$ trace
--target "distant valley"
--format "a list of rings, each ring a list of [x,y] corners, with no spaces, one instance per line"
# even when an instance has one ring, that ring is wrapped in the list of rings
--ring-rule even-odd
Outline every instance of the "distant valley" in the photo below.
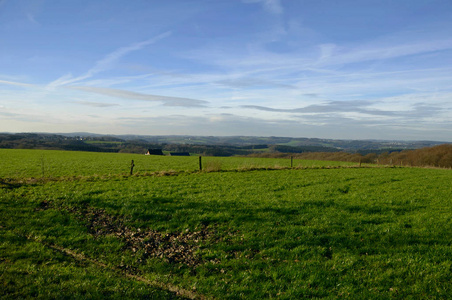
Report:
[[[417,149],[446,143],[439,141],[401,141],[379,140],[344,140],[309,138],[277,137],[236,136],[189,136],[167,135],[152,136],[148,135],[104,135],[89,133],[62,133],[58,134],[38,133],[0,133],[0,148],[23,149],[52,149],[82,151],[144,153],[150,148],[160,148],[167,151],[183,151],[198,154],[217,156],[247,155],[254,153],[273,152],[288,153],[323,152],[338,152],[359,153],[363,155],[370,153],[378,153]]]

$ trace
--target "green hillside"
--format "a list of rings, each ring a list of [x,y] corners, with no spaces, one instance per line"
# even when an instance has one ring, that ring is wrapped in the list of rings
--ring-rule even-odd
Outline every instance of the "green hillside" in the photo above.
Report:
[[[296,160],[298,168],[290,168],[288,159],[204,158],[205,169],[199,172],[197,157],[151,157],[142,155],[28,150],[1,150],[0,199],[0,270],[2,287],[0,294],[1,299],[34,298],[116,298],[139,299],[206,298],[227,299],[372,298],[447,298],[452,292],[451,254],[452,225],[452,172],[447,169],[433,169],[363,166],[352,164]],[[137,163],[134,175],[128,175],[131,158]]]

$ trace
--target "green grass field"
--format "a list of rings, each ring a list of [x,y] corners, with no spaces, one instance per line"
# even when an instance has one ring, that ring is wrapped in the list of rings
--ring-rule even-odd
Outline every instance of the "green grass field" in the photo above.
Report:
[[[57,298],[144,298],[170,299],[184,297],[229,299],[368,298],[448,298],[452,293],[452,184],[451,170],[407,168],[321,168],[327,166],[337,166],[330,162],[293,161],[306,169],[276,169],[288,166],[291,160],[234,158],[203,158],[206,165],[212,160],[212,170],[227,170],[223,172],[198,172],[198,157],[151,157],[128,155],[48,151],[0,150],[1,159],[0,208],[0,270],[1,298],[12,299],[28,297]],[[139,176],[126,176],[132,158]],[[187,171],[168,176],[152,172],[169,170]],[[59,177],[48,181],[21,180],[21,178]]]
[[[198,157],[156,156],[150,156],[134,154],[112,153],[83,152],[43,150],[0,149],[0,178],[31,178],[73,176],[113,175],[130,173],[131,160],[135,160],[134,174],[144,174],[162,171],[180,171],[191,172],[199,170],[199,162]],[[276,159],[241,157],[202,157],[203,168],[207,170],[239,170],[257,168],[288,168],[292,165],[290,159]],[[293,167],[316,167],[353,166],[357,163],[327,161],[293,160]]]

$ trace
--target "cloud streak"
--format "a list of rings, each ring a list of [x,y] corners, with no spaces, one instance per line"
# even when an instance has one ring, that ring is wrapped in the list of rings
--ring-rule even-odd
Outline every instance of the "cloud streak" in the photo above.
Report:
[[[9,85],[17,86],[28,87],[34,87],[34,85],[33,84],[29,84],[25,83],[17,82],[10,81],[0,80],[0,84]]]
[[[372,116],[399,117],[409,119],[418,119],[436,116],[445,109],[426,103],[414,103],[409,110],[382,110],[374,108],[368,108],[380,102],[381,103],[384,101],[371,101],[357,100],[355,101],[331,101],[324,104],[316,105],[310,105],[305,107],[289,109],[279,108],[273,108],[264,106],[252,105],[241,105],[242,108],[271,112],[318,115],[336,113],[336,114],[351,113],[357,113]]]
[[[234,88],[242,88],[257,87],[269,89],[274,88],[278,88],[293,89],[297,87],[287,84],[280,83],[276,81],[267,80],[265,79],[240,77],[242,78],[228,78],[221,80],[215,82],[215,83],[226,86]]]
[[[109,107],[119,106],[118,104],[104,103],[97,102],[83,101],[73,101],[73,103],[89,106],[94,107],[104,108]]]
[[[371,44],[342,50],[336,50],[340,48],[335,45],[320,45],[321,56],[318,62],[315,63],[315,66],[329,66],[379,60],[386,60],[391,59],[440,51],[448,50],[452,49],[452,39],[438,40],[415,42],[400,42],[397,44],[386,45],[375,42]]]
[[[124,56],[134,51],[140,50],[144,47],[154,43],[171,35],[171,32],[168,31],[157,36],[142,42],[137,43],[124,47],[118,49],[107,55],[100,60],[96,62],[95,66],[90,69],[84,74],[80,76],[74,78],[71,74],[67,74],[48,84],[48,88],[54,88],[60,86],[76,83],[92,77],[97,74],[106,70],[110,68],[112,64]]]
[[[69,88],[86,92],[99,94],[112,97],[133,100],[159,102],[163,103],[164,106],[189,107],[205,107],[209,102],[207,101],[187,98],[179,97],[175,97],[156,95],[140,93],[135,92],[109,88],[90,87],[82,86],[71,86],[67,88]]]
[[[374,109],[367,109],[365,108],[372,105],[376,103],[374,102],[360,100],[355,101],[331,101],[325,104],[317,105],[311,105],[304,107],[300,108],[286,109],[281,109],[262,106],[252,105],[244,105],[240,107],[245,108],[271,112],[294,113],[298,114],[327,113],[351,112],[355,112],[373,115],[381,115],[390,116],[396,113],[393,111],[385,111]]]

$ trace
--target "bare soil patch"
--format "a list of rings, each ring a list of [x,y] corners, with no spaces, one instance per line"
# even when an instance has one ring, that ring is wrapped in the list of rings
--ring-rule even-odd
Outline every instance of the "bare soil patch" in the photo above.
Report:
[[[204,262],[196,253],[202,242],[215,240],[215,232],[204,227],[194,231],[185,230],[184,232],[163,233],[150,229],[131,228],[125,224],[124,217],[109,214],[103,209],[88,207],[84,208],[69,208],[66,210],[73,214],[80,220],[85,221],[89,233],[96,237],[106,236],[108,235],[117,237],[125,242],[124,250],[128,249],[133,252],[142,253],[141,261],[152,257],[159,258],[170,263],[181,263],[191,267],[194,267]],[[39,207],[47,207],[48,203],[43,203]]]

